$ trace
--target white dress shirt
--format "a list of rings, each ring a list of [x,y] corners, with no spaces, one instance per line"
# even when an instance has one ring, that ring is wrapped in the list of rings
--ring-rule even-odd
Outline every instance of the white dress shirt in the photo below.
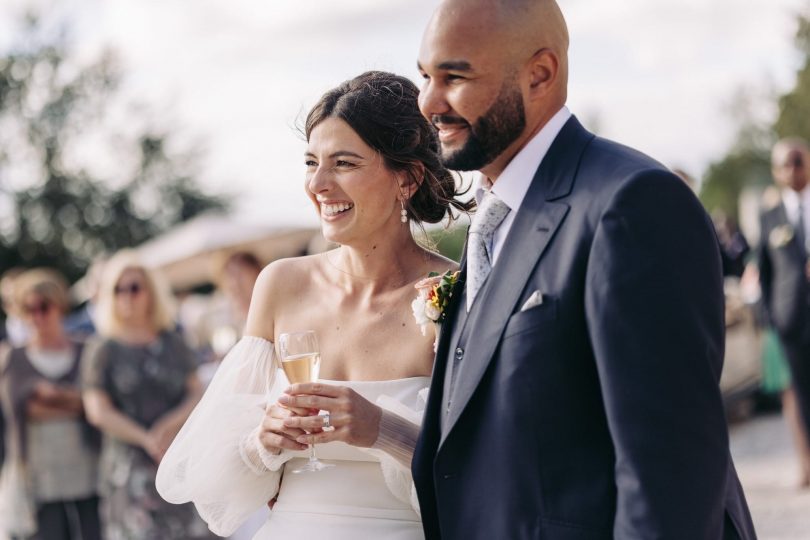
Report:
[[[801,201],[804,225],[804,237],[806,241],[810,240],[810,235],[808,235],[808,226],[810,226],[810,187],[805,187],[801,192],[797,192],[791,189],[782,189],[782,196],[788,220],[794,227],[798,227],[799,223],[799,202]]]
[[[486,190],[489,189],[511,209],[495,231],[490,248],[493,267],[497,262],[499,255],[509,231],[537,170],[552,144],[564,125],[572,115],[565,105],[545,125],[514,157],[505,168],[495,183],[490,183],[489,179],[481,175],[479,179],[475,194],[476,202],[480,204]]]

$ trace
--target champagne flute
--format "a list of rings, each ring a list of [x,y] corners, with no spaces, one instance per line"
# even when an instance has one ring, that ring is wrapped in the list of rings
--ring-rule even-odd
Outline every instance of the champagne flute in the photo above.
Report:
[[[320,351],[315,331],[306,331],[280,334],[279,339],[280,358],[282,367],[290,383],[316,382],[319,376],[320,364]],[[310,454],[309,461],[304,465],[290,472],[294,473],[319,471],[334,466],[333,464],[323,463],[315,457],[315,447],[313,443],[310,447]]]

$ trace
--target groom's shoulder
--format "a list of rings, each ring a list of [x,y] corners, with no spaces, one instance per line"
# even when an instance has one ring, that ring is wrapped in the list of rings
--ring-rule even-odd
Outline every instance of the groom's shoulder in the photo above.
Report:
[[[610,198],[617,192],[633,185],[656,184],[663,187],[668,186],[678,190],[684,187],[686,191],[691,191],[682,179],[660,162],[638,150],[625,145],[599,136],[594,136],[582,154],[576,175],[576,183],[601,199]]]
[[[693,191],[682,179],[660,162],[640,151],[623,144],[598,136],[592,136],[581,152],[575,171],[573,185],[573,197],[582,208],[587,208],[586,214],[598,220],[604,213],[615,204],[648,205],[652,207],[660,207],[662,197],[679,207],[686,205],[692,207],[701,206]]]
[[[583,156],[582,164],[585,168],[582,172],[590,172],[595,168],[603,178],[608,177],[619,179],[636,176],[641,173],[658,173],[673,174],[668,168],[658,161],[640,151],[626,145],[595,135]]]

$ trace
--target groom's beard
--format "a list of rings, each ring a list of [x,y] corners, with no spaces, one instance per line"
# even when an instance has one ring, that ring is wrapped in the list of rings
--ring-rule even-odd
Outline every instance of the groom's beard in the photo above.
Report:
[[[519,87],[506,81],[495,102],[475,124],[470,126],[468,139],[461,148],[455,151],[443,151],[441,157],[443,163],[448,169],[463,171],[479,170],[493,161],[513,142],[521,135],[526,125],[525,109]],[[433,123],[466,123],[461,117],[436,116],[432,117]]]

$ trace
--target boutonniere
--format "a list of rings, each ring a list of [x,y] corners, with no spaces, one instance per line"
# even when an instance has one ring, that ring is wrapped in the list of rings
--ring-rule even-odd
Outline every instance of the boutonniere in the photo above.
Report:
[[[794,230],[792,226],[787,224],[776,227],[772,230],[769,236],[769,242],[773,248],[781,248],[788,244],[794,238]]]
[[[415,285],[418,293],[412,304],[413,315],[416,322],[420,327],[423,335],[427,335],[427,329],[433,325],[435,331],[434,352],[438,343],[439,327],[446,318],[446,311],[453,294],[454,289],[459,277],[460,272],[448,271],[441,275],[432,271],[427,278],[422,280]]]

